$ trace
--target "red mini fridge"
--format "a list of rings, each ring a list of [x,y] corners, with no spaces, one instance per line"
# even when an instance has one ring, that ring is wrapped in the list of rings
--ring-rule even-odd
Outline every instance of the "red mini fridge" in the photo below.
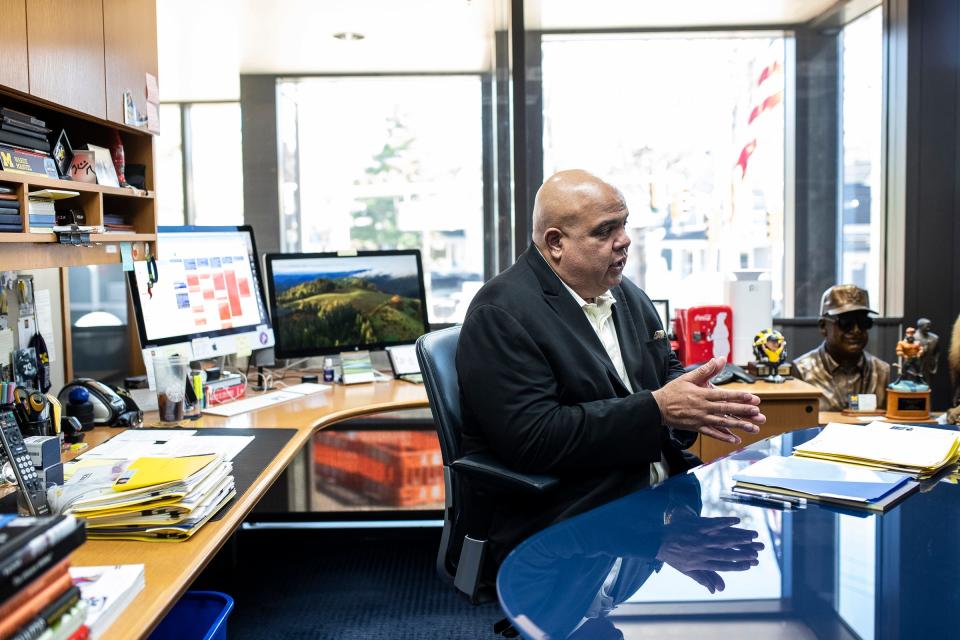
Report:
[[[723,305],[699,306],[676,310],[675,319],[675,331],[679,347],[678,356],[684,366],[702,363],[714,357],[722,357],[732,364],[733,319],[731,307]]]

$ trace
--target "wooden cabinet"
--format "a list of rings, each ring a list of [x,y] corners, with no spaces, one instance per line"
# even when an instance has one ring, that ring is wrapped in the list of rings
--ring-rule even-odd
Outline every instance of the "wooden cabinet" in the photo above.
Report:
[[[145,74],[149,73],[155,77],[158,73],[156,4],[154,0],[103,0],[104,53],[106,80],[106,118],[117,123],[124,123],[123,91],[131,90],[139,113],[146,114]]]
[[[30,95],[100,118],[106,118],[104,48],[104,17],[102,0],[28,0],[26,7]]]
[[[154,191],[155,139],[147,130],[124,125],[123,90],[131,90],[141,113],[146,113],[145,73],[157,74],[156,0],[0,0],[0,34],[4,39],[4,55],[0,57],[0,105],[41,118],[52,131],[48,137],[52,145],[62,129],[76,149],[88,144],[111,148],[118,132],[125,150],[126,165],[144,165],[147,191],[136,191],[0,170],[0,185],[11,188],[18,197],[24,231],[29,230],[29,194],[45,188],[79,191],[80,196],[56,202],[57,209],[83,209],[88,225],[103,225],[107,214],[117,215],[134,229],[128,232],[91,235],[92,247],[62,245],[54,233],[0,233],[0,264],[5,269],[26,269],[120,262],[118,242],[132,242],[135,260],[144,258],[146,245],[156,239],[156,201]]]
[[[28,78],[27,20],[25,0],[0,0],[0,40],[3,44],[3,50],[0,56],[0,84],[26,93],[29,89]]]

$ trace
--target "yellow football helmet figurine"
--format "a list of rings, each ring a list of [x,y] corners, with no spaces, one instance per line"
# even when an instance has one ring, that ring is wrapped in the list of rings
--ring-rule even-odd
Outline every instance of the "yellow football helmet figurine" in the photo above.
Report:
[[[753,349],[758,363],[768,363],[775,366],[783,362],[786,357],[786,341],[783,335],[778,331],[771,328],[767,328],[757,333],[754,340]]]

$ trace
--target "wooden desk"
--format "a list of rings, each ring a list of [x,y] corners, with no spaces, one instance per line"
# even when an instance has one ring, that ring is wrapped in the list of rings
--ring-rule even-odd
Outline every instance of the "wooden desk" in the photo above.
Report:
[[[861,417],[845,415],[839,411],[835,412],[819,412],[819,421],[820,425],[825,425],[829,423],[856,424],[867,424]],[[931,414],[931,418],[924,420],[915,419],[909,420],[897,420],[887,419],[884,415],[869,416],[870,421],[875,420],[888,422],[914,424],[937,424],[937,419],[941,414],[939,411]]]
[[[208,522],[189,540],[177,543],[97,540],[88,541],[73,554],[72,565],[145,564],[145,587],[102,637],[108,639],[125,640],[147,636],[222,546],[315,431],[349,418],[390,411],[428,407],[424,386],[399,381],[348,386],[334,385],[331,390],[230,418],[205,416],[188,427],[293,428],[298,430],[270,465],[265,469],[221,520]],[[119,429],[99,428],[87,434],[86,441],[94,446],[119,433]],[[152,427],[156,416],[148,414],[145,424]]]
[[[709,462],[742,447],[771,436],[799,429],[818,426],[819,415],[818,411],[820,392],[816,387],[800,380],[792,379],[780,384],[776,384],[760,381],[752,384],[742,383],[731,383],[720,387],[727,390],[745,391],[759,396],[761,400],[760,408],[767,420],[758,433],[751,435],[740,433],[743,443],[737,446],[724,443],[714,439],[701,436],[692,450],[705,462]]]

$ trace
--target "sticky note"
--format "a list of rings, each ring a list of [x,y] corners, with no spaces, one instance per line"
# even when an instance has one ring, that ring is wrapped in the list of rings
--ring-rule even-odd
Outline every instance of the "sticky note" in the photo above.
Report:
[[[236,339],[236,355],[240,357],[246,357],[251,355],[252,350],[248,336],[239,335]]]
[[[120,251],[123,271],[134,271],[134,266],[132,248],[132,244],[129,242],[120,242]]]

